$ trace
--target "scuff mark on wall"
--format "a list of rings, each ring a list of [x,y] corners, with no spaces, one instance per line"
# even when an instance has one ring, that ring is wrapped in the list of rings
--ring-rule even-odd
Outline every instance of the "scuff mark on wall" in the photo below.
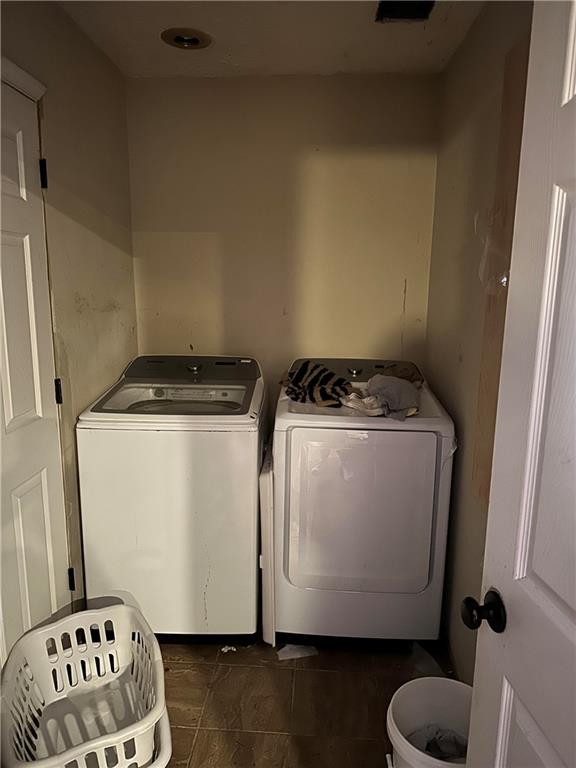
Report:
[[[404,359],[404,343],[406,320],[407,289],[408,282],[407,278],[404,278],[403,285],[403,292],[402,311],[400,329],[400,347],[401,359]]]
[[[207,595],[210,582],[211,574],[211,566],[210,561],[208,564],[206,580],[203,591],[204,621],[205,619],[206,626],[208,626],[208,600]]]

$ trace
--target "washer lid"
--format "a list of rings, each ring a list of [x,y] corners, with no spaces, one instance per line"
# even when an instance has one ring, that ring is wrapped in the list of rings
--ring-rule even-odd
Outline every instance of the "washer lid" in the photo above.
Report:
[[[244,429],[256,429],[264,393],[263,381],[258,363],[251,358],[170,356],[143,356],[135,359],[127,368],[120,380],[79,416],[79,427],[145,428]]]
[[[224,384],[162,383],[139,382],[125,378],[93,406],[92,412],[167,415],[239,415],[247,412],[254,383],[232,385]]]

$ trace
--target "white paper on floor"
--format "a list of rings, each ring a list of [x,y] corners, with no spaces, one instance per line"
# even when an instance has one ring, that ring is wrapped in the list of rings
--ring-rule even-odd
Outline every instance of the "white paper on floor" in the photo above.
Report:
[[[290,660],[307,657],[318,655],[318,651],[315,647],[311,646],[288,644],[277,651],[278,660]]]
[[[436,676],[445,677],[446,675],[440,666],[430,653],[428,653],[419,643],[414,642],[412,647],[411,662],[416,673],[413,677],[424,676]]]
[[[221,652],[225,654],[231,652],[237,652],[237,648],[233,646],[225,646],[221,648]]]

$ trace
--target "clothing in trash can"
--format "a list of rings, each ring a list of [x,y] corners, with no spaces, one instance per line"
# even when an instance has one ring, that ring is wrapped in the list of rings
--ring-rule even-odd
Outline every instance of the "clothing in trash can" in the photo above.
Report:
[[[416,748],[432,757],[450,764],[459,764],[463,765],[466,763],[467,741],[454,730],[443,728],[436,724],[428,724],[408,735],[409,742]]]

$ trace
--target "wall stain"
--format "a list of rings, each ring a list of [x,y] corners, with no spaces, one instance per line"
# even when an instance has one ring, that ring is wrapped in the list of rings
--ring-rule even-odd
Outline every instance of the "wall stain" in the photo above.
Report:
[[[114,299],[110,299],[100,304],[97,303],[88,297],[84,296],[78,292],[75,292],[74,297],[74,306],[76,313],[80,315],[95,312],[104,314],[121,312],[125,309],[119,302]]]

